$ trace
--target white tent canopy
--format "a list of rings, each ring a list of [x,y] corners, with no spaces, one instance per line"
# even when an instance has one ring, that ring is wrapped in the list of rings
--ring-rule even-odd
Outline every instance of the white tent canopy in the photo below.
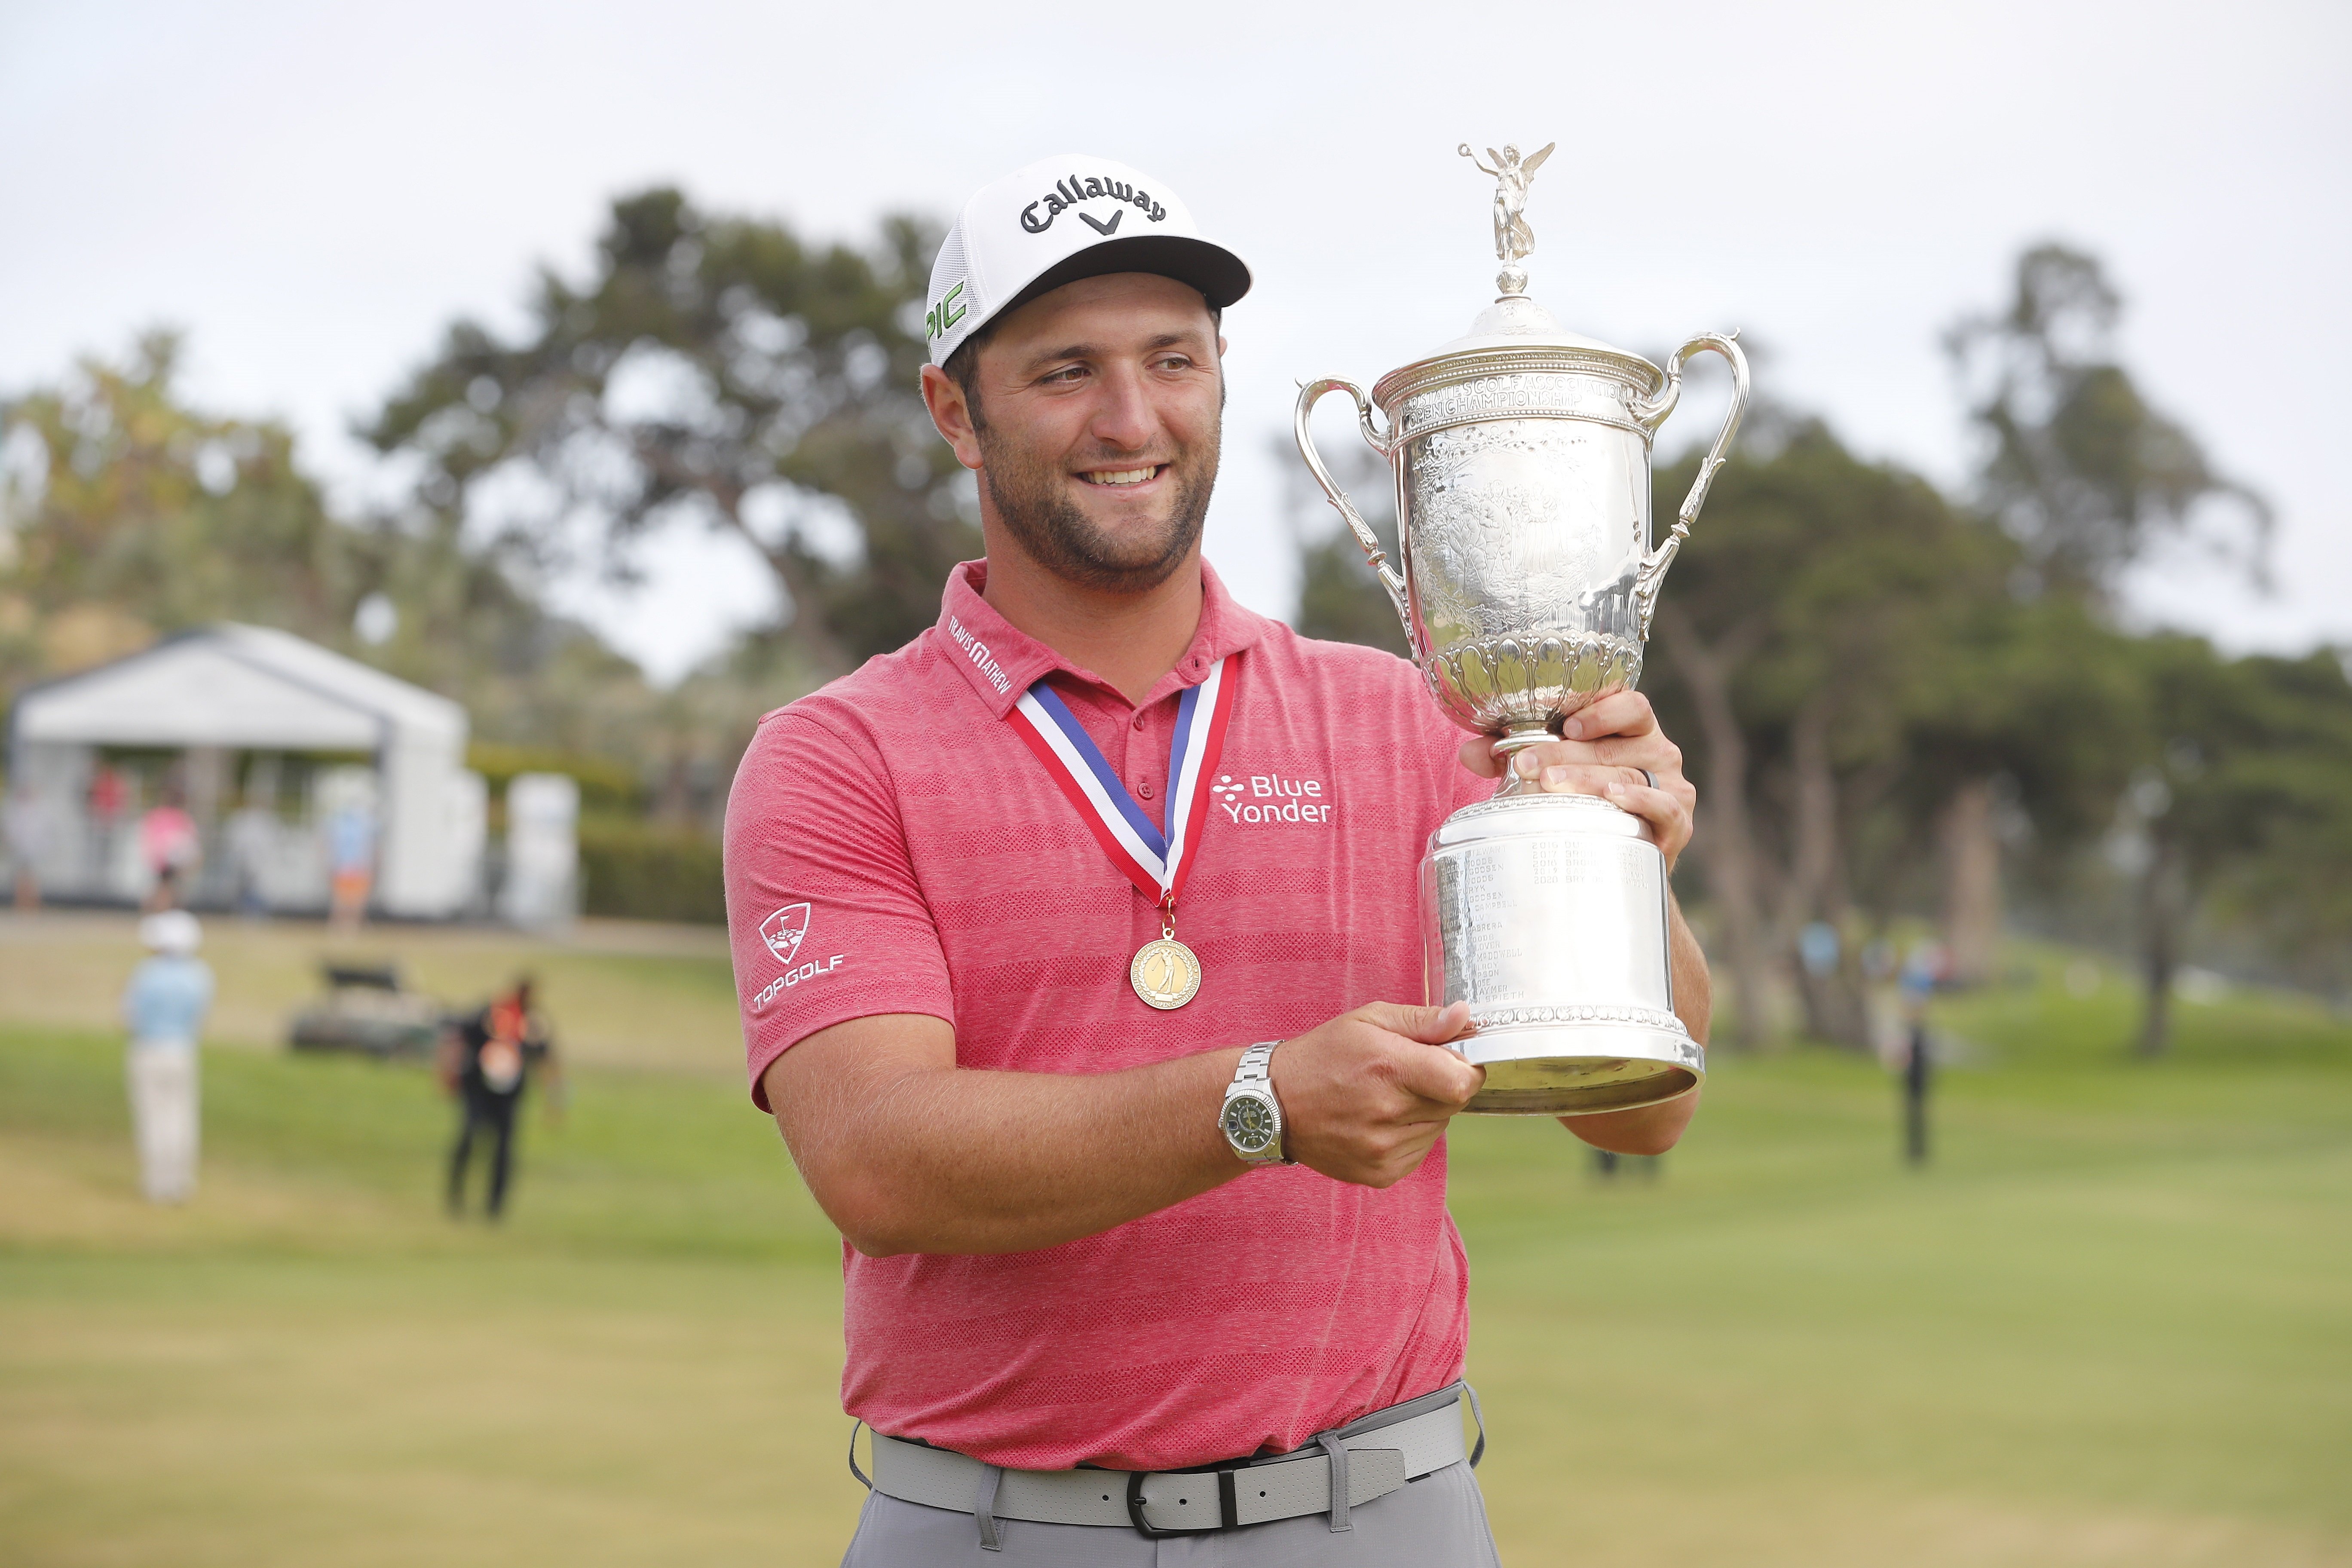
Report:
[[[33,688],[16,700],[11,716],[11,776],[24,784],[47,778],[69,787],[97,747],[366,752],[375,759],[382,820],[375,904],[386,913],[425,918],[457,913],[475,891],[482,838],[480,782],[463,769],[468,721],[460,705],[282,631],[224,623],[172,638],[121,660]]]

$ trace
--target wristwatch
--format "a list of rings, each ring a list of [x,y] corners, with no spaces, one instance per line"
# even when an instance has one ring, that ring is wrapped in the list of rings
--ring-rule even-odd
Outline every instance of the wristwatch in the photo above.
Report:
[[[1253,1165],[1296,1163],[1283,1155],[1284,1116],[1270,1080],[1270,1059],[1279,1041],[1255,1043],[1244,1051],[1223,1099],[1220,1126],[1231,1148],[1241,1160]]]

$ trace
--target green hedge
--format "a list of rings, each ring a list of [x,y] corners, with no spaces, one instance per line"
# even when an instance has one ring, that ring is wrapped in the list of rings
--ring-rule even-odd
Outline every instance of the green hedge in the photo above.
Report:
[[[635,767],[605,757],[542,748],[520,747],[476,742],[467,748],[467,765],[485,776],[496,812],[501,807],[506,789],[514,775],[523,773],[551,773],[569,775],[579,786],[583,815],[604,813],[625,816],[645,811],[648,795]]]
[[[722,924],[726,921],[719,840],[698,831],[625,820],[601,819],[584,816],[578,829],[583,914],[645,920]]]

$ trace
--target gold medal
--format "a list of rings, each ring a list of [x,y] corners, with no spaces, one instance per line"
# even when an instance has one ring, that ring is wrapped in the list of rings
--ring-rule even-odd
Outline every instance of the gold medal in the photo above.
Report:
[[[1138,996],[1149,1006],[1163,1011],[1180,1008],[1191,1001],[1200,989],[1203,971],[1196,955],[1168,929],[1161,937],[1146,942],[1135,953],[1130,964],[1129,981]]]
[[[1181,1008],[1195,997],[1203,980],[1201,961],[1176,935],[1173,909],[1194,859],[1196,842],[1210,816],[1206,781],[1214,774],[1236,686],[1227,676],[1236,654],[1217,659],[1203,680],[1181,700],[1171,749],[1163,831],[1128,793],[1080,722],[1042,678],[1016,700],[1007,717],[1091,827],[1108,858],[1146,899],[1153,900],[1162,917],[1162,935],[1141,945],[1129,962],[1129,984],[1142,1003],[1162,1012]]]

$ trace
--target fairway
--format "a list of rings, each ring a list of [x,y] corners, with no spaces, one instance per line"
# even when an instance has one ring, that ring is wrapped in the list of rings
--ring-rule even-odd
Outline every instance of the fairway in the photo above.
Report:
[[[1819,1050],[1717,1061],[1706,1105],[1683,1147],[1655,1169],[1597,1180],[1581,1148],[1549,1122],[1467,1120],[1454,1133],[1454,1205],[1475,1268],[1473,1363],[1494,1446],[1481,1476],[1509,1564],[2352,1564],[2352,1029],[2305,1004],[2246,995],[2185,1008],[2180,1049],[2158,1065],[2126,1060],[2130,1000],[2116,980],[2083,998],[2044,980],[1942,1005],[1968,1063],[1941,1077],[1935,1164],[1915,1173],[1896,1162],[1892,1086],[1875,1064]],[[72,1018],[0,1023],[0,1562],[30,1565],[809,1564],[836,1563],[862,1494],[841,1464],[837,1244],[710,1034],[726,995],[723,953],[535,952],[520,943],[466,959],[489,979],[511,962],[539,965],[558,1025],[593,1033],[562,1121],[528,1115],[516,1210],[503,1231],[444,1219],[435,1190],[449,1112],[422,1070],[222,1047],[206,1055],[204,1187],[187,1211],[155,1211],[136,1200],[114,1036]],[[299,975],[299,941],[265,963],[257,936],[243,972]],[[619,1016],[651,1032],[633,1059]]]

